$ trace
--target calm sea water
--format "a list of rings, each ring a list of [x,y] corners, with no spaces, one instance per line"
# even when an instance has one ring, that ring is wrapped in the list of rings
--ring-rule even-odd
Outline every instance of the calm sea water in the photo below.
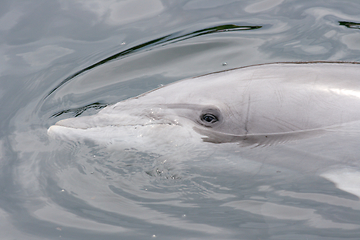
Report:
[[[188,77],[247,65],[283,61],[307,61],[320,60],[343,61],[360,61],[360,3],[355,1],[271,0],[255,1],[219,0],[154,0],[138,1],[95,0],[11,1],[3,0],[0,4],[0,196],[0,239],[303,239],[360,239],[360,203],[357,185],[347,190],[319,176],[318,172],[324,162],[340,158],[349,163],[349,172],[339,176],[351,178],[359,184],[356,165],[360,152],[357,148],[360,135],[336,135],[337,140],[323,139],[286,148],[281,146],[242,150],[237,147],[189,150],[187,154],[176,152],[170,157],[157,153],[151,154],[131,149],[120,151],[101,149],[94,146],[51,141],[46,134],[47,128],[58,120],[79,115],[90,115],[107,105],[132,97],[162,85]],[[283,164],[264,164],[266,159]],[[312,150],[316,155],[298,149]]]

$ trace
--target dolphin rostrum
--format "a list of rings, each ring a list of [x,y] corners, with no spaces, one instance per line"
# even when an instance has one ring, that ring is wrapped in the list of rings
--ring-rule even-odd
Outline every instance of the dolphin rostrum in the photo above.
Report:
[[[125,135],[134,135],[137,139],[147,136],[158,140],[159,136],[168,136],[174,133],[172,129],[182,129],[182,137],[189,138],[196,137],[204,142],[217,143],[228,143],[235,142],[241,145],[269,145],[311,137],[330,131],[335,131],[343,126],[360,120],[360,64],[356,63],[330,62],[301,62],[297,63],[277,63],[257,65],[222,71],[180,81],[168,85],[148,92],[141,95],[106,107],[93,116],[86,116],[61,120],[48,129],[48,135],[63,139],[82,138],[108,142],[121,139]]]

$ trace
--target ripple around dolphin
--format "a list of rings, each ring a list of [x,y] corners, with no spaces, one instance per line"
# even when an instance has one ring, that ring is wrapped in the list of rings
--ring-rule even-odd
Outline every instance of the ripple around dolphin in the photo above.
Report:
[[[53,114],[51,117],[51,118],[55,118],[60,116],[66,113],[73,113],[71,114],[75,117],[79,116],[85,112],[86,111],[90,109],[97,110],[99,110],[107,106],[108,104],[97,102],[95,102],[82,107],[69,109],[63,110]]]
[[[147,51],[159,46],[162,46],[197,37],[216,33],[227,32],[233,32],[253,30],[259,29],[264,26],[254,25],[255,26],[247,25],[225,24],[206,28],[194,31],[189,33],[185,30],[172,33],[135,46],[110,56],[83,69],[71,75],[66,78],[57,86],[53,89],[46,95],[44,99],[48,98],[52,93],[72,79],[83,73],[84,73],[92,69],[107,63],[108,62],[126,57],[142,51]]]

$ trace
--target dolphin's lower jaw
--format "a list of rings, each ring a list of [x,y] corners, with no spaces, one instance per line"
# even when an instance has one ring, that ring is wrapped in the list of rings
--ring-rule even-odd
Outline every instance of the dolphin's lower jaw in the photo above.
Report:
[[[191,126],[185,126],[178,124],[173,121],[163,119],[158,121],[148,120],[140,124],[135,123],[126,125],[117,124],[113,124],[98,126],[89,126],[88,123],[82,123],[81,120],[89,120],[89,117],[78,117],[80,118],[67,119],[64,121],[60,121],[56,124],[50,127],[47,132],[50,137],[54,139],[76,142],[90,141],[105,145],[116,145],[117,148],[124,148],[129,147],[140,148],[154,146],[163,144],[164,145],[179,146],[192,141],[201,143],[201,135],[193,131]],[[75,127],[74,120],[77,122],[77,127]],[[71,123],[69,127],[64,123]]]

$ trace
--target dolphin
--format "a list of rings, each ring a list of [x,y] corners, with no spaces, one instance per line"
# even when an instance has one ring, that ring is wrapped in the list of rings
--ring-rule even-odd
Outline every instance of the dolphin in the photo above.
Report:
[[[222,71],[178,81],[129,99],[106,107],[94,115],[66,119],[59,121],[48,129],[48,134],[54,138],[67,139],[88,139],[97,142],[106,142],[123,141],[125,136],[134,136],[138,144],[141,139],[146,137],[151,138],[155,145],[161,142],[161,138],[168,139],[185,138],[210,143],[238,143],[243,146],[253,145],[260,146],[272,145],[317,136],[330,131],[336,131],[343,126],[360,120],[360,64],[355,62],[287,62],[255,65]]]
[[[103,108],[95,115],[78,117],[61,120],[49,128],[47,132],[53,138],[77,143],[81,141],[95,143],[97,147],[105,145],[108,149],[115,148],[139,152],[165,159],[178,160],[206,159],[205,164],[212,160],[221,164],[234,158],[236,162],[230,166],[240,166],[240,171],[259,172],[263,169],[271,173],[272,166],[307,174],[314,173],[332,182],[339,188],[360,198],[360,163],[358,159],[360,152],[358,145],[360,135],[360,63],[352,62],[290,62],[262,64],[221,71],[179,81]]]

